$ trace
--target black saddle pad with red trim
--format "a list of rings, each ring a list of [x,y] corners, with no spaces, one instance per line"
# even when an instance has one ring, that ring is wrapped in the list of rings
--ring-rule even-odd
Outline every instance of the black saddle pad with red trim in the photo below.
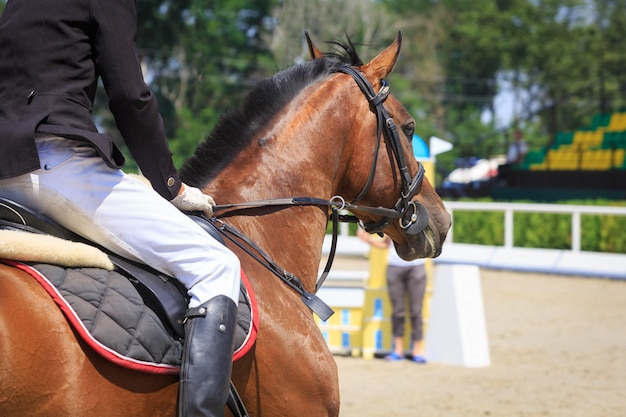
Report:
[[[157,314],[147,305],[133,284],[123,275],[117,272],[94,268],[66,268],[55,265],[36,263],[29,264],[11,261],[2,261],[26,272],[39,282],[51,296],[79,335],[88,345],[105,358],[121,366],[144,372],[163,374],[177,374],[180,369],[183,340],[172,333]],[[255,299],[249,291],[249,283],[243,271],[236,334],[236,348],[233,354],[233,360],[240,358],[251,348],[254,343],[258,326],[258,317]]]
[[[180,293],[185,290],[173,278],[165,276],[145,265],[139,265],[108,252],[117,270],[111,271],[95,268],[69,268],[43,263],[24,263],[8,260],[0,261],[23,270],[37,280],[48,292],[86,343],[104,357],[122,366],[141,371],[156,373],[178,373],[180,365],[183,339],[182,318],[186,309],[186,297]],[[0,197],[0,228],[36,233],[43,233],[96,246],[29,209],[9,200]],[[249,351],[255,341],[258,327],[258,311],[256,301],[247,277],[242,270],[237,325],[235,335],[236,345],[232,360],[236,360]],[[190,215],[205,231],[220,240],[217,230],[201,217]]]

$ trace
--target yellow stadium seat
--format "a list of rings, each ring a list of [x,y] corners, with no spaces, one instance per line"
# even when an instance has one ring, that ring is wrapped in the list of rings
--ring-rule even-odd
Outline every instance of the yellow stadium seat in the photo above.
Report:
[[[605,170],[610,169],[612,164],[612,155],[611,150],[607,149],[602,149],[597,151],[599,155],[598,156],[598,169]]]
[[[597,129],[597,130],[590,132],[589,133],[587,144],[589,146],[597,146],[601,145],[602,142],[604,137],[604,130],[602,129]]]
[[[592,133],[585,130],[577,130],[574,134],[574,140],[573,138],[572,144],[576,147],[586,146],[586,145],[589,141],[589,134]]]
[[[595,159],[596,159],[593,151],[588,151],[583,153],[581,164],[581,169],[586,170],[592,170],[594,169]]]
[[[550,169],[557,170],[574,170],[578,169],[579,161],[580,156],[578,151],[572,150],[562,150],[551,150],[548,155],[548,165]]]
[[[578,150],[583,151],[589,148],[601,145],[604,138],[604,129],[599,129],[592,131],[578,131],[574,132],[573,147]]]
[[[606,129],[608,131],[621,131],[626,130],[626,113],[613,113],[611,116],[610,122]]]
[[[581,167],[584,170],[606,170],[611,168],[612,162],[612,154],[610,149],[599,149],[595,150],[589,150],[583,153]]]
[[[574,134],[573,140],[573,144],[577,145],[581,145],[585,144],[587,140],[588,132],[586,131],[575,131]]]

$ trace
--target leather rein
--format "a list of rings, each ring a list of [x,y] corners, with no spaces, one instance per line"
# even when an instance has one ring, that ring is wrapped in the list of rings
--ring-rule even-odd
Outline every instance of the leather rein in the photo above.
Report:
[[[424,166],[418,162],[419,168],[414,177],[410,177],[400,137],[394,122],[385,109],[383,104],[389,93],[389,86],[383,79],[380,91],[376,93],[361,72],[350,66],[341,66],[337,71],[351,76],[367,98],[371,108],[377,119],[377,138],[373,164],[367,182],[356,198],[351,202],[346,202],[342,196],[334,196],[329,200],[311,197],[289,197],[213,206],[213,211],[217,215],[209,219],[223,235],[259,262],[300,295],[304,303],[324,321],[335,312],[313,293],[307,292],[300,279],[293,274],[281,268],[253,242],[240,231],[221,220],[229,212],[218,214],[227,210],[241,208],[251,209],[272,206],[284,207],[299,206],[325,206],[331,209],[330,219],[333,225],[331,247],[326,266],[321,276],[317,279],[315,293],[319,290],[327,277],[333,262],[337,243],[338,221],[358,223],[369,233],[382,233],[382,229],[390,225],[392,220],[398,219],[400,226],[406,234],[416,235],[422,232],[428,225],[428,212],[421,204],[410,200],[419,192],[424,176]],[[372,184],[376,169],[381,138],[383,134],[389,143],[399,168],[401,177],[401,194],[395,205],[391,208],[363,206],[354,204],[365,196]],[[372,214],[383,217],[380,221],[363,224],[356,216],[339,214],[343,210],[354,211]]]

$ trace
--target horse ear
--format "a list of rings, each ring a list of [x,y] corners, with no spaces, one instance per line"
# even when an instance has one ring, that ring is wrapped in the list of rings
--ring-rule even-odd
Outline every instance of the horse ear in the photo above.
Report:
[[[399,31],[396,38],[392,44],[380,53],[368,63],[361,67],[361,71],[369,77],[379,80],[383,79],[392,71],[400,52],[402,39],[402,32]]]
[[[315,59],[319,58],[323,56],[323,54],[316,46],[312,41],[308,33],[309,32],[305,32],[305,36],[311,58],[311,59]]]

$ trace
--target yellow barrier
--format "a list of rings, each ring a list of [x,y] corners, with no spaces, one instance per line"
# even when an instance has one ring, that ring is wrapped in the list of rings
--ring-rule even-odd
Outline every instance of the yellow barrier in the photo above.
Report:
[[[354,356],[359,356],[361,352],[362,336],[363,309],[362,306],[354,307],[342,307],[332,306],[336,313],[328,319],[325,323],[315,316],[318,326],[331,352],[336,353],[348,353]]]

